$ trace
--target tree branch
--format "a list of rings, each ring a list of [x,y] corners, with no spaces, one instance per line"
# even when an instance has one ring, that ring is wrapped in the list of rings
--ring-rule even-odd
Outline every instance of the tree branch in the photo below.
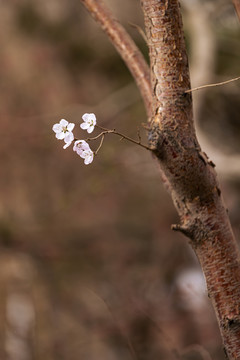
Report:
[[[85,7],[89,12],[92,17],[100,24],[103,30],[107,35],[112,43],[123,59],[133,76],[138,86],[145,104],[146,111],[149,118],[151,115],[151,101],[152,97],[150,83],[150,77],[149,68],[142,54],[137,47],[131,38],[125,30],[113,16],[108,8],[107,9],[102,0],[80,0]]]
[[[234,4],[237,15],[240,21],[240,0],[232,0],[233,4]]]
[[[193,88],[185,91],[185,93],[187,93],[195,91],[202,89],[208,88],[211,87],[221,86],[229,83],[234,82],[240,79],[240,76],[229,80],[217,83],[204,85],[196,87],[197,88]]]
[[[200,262],[206,279],[209,296],[212,301],[215,310],[228,359],[240,359],[240,258],[238,249],[221,195],[213,164],[201,150],[196,137],[193,121],[191,92],[185,92],[191,90],[187,58],[182,27],[182,22],[178,0],[141,0],[144,16],[150,55],[151,75],[151,88],[148,67],[142,55],[125,31],[103,4],[102,0],[80,0],[90,13],[101,25],[129,68],[138,85],[145,103],[147,114],[151,116],[149,136],[149,146],[159,161],[164,177],[181,220],[179,225],[174,225],[173,230],[180,231],[189,237],[193,248]],[[239,5],[239,0],[233,0],[237,10]]]
[[[224,205],[213,165],[201,150],[195,134],[192,111],[192,98],[191,93],[184,93],[190,88],[190,83],[187,57],[182,27],[182,22],[178,0],[141,0],[144,16],[149,47],[153,98],[152,103],[152,110],[153,116],[150,124],[151,128],[149,132],[149,144],[159,161],[163,172],[168,180],[172,197],[181,219],[181,224],[172,226],[174,230],[180,231],[188,236],[202,267],[207,282],[208,292],[213,304],[219,324],[225,348],[229,359],[240,359],[240,266],[239,253]]]

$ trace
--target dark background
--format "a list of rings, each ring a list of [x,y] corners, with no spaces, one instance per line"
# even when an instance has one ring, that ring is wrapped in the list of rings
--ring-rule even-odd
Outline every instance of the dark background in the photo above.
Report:
[[[100,125],[116,129],[131,137],[137,138],[137,128],[141,127],[142,141],[147,143],[141,123],[146,122],[146,114],[137,88],[124,64],[106,37],[77,0],[45,0],[5,1],[0,1],[0,157],[1,161],[0,176],[0,359],[19,360],[76,360],[102,360],[211,359],[224,359],[219,332],[197,261],[186,238],[169,230],[172,223],[178,223],[178,217],[168,194],[162,184],[158,165],[147,151],[112,135],[107,136],[99,154],[88,167],[70,148],[62,150],[63,143],[54,137],[52,126],[62,118],[77,124],[74,133],[76,137],[87,137],[80,129],[81,117],[85,112],[94,112]],[[182,3],[187,44],[190,57],[192,82],[195,86],[226,80],[239,75],[240,41],[239,24],[232,5],[226,1],[191,2],[186,0]],[[211,144],[210,157],[216,164],[223,193],[236,236],[239,240],[240,168],[240,123],[239,82],[195,93],[196,119],[204,143]],[[126,1],[108,0],[108,4],[147,57],[147,47],[141,35],[130,23],[143,27],[142,13],[138,0]],[[201,14],[203,18],[202,27],[193,31],[194,13]],[[204,63],[203,54],[210,54],[199,80],[199,68],[196,62]],[[212,44],[208,50],[204,46],[204,41],[212,37]],[[199,54],[194,54],[194,44],[201,46]],[[94,150],[98,145],[97,141],[91,145]],[[210,35],[202,34],[206,28]]]

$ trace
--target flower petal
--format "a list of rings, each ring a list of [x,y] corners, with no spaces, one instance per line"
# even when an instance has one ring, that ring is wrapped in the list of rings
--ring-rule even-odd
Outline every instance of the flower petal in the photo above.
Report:
[[[93,154],[94,153],[90,154],[87,156],[86,156],[84,160],[84,164],[87,165],[91,163],[92,163],[93,159]]]
[[[56,133],[56,138],[60,140],[61,140],[65,138],[65,133],[63,132],[60,132]]]
[[[83,151],[80,156],[84,159],[84,163],[87,165],[91,163],[93,160],[94,154],[90,148],[89,150]]]
[[[96,124],[96,118],[95,114],[91,114],[93,115],[92,118],[92,122],[95,127]]]
[[[53,125],[52,130],[56,133],[63,131],[62,130],[62,126],[58,123],[57,123]]]
[[[79,156],[84,159],[86,158],[86,156],[84,152],[85,151],[82,151],[78,153]]]
[[[74,129],[75,125],[74,123],[69,123],[67,126],[67,130],[70,132]]]
[[[83,148],[81,149],[86,150],[90,149],[89,144],[84,140],[79,140],[75,141],[74,145],[74,149],[75,147],[78,148]]]
[[[70,143],[71,144],[74,139],[74,136],[72,132],[69,132],[65,134],[64,142],[66,143]]]
[[[63,147],[63,149],[65,149],[70,146],[72,142],[67,142]]]
[[[61,127],[67,127],[68,123],[68,121],[64,119],[61,119],[59,123],[61,125],[63,126]]]
[[[87,131],[88,133],[92,133],[94,129],[94,128],[93,124],[92,126],[88,127]]]
[[[96,117],[94,113],[85,113],[82,117],[82,118],[85,122],[89,122],[93,121],[95,126],[96,122]]]
[[[90,114],[89,113],[85,113],[82,117],[82,118],[84,122],[88,122],[88,119]]]
[[[88,129],[89,128],[89,124],[85,122],[85,123],[80,124],[80,127],[84,130]]]
[[[88,151],[91,150],[88,143],[84,140],[78,140],[76,141],[75,142],[73,147],[73,151],[77,152],[78,155],[82,157],[82,155],[84,151]],[[83,159],[85,156],[84,154]]]

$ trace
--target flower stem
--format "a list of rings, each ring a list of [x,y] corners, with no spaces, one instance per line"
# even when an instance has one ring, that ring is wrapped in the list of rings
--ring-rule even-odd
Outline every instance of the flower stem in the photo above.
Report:
[[[103,126],[96,125],[95,126],[101,130],[103,132],[96,137],[95,138],[91,138],[91,140],[93,140],[98,137],[108,133],[111,133],[119,136],[123,139],[125,139],[129,141],[146,149],[151,151],[151,149],[147,146],[141,143],[141,139],[138,133],[139,140],[138,141],[131,138],[119,132],[114,129],[112,130],[101,127]]]
[[[97,154],[102,146],[104,139],[105,133],[102,133],[102,137],[99,145],[97,149],[94,153],[94,155],[98,155]]]

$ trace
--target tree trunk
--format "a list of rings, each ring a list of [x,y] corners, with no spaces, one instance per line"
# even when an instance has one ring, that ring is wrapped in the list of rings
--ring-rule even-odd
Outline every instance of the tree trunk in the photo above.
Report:
[[[190,86],[189,71],[179,4],[179,0],[141,0],[144,16],[150,55],[152,100],[152,112],[153,116],[150,122],[149,139],[149,144],[159,161],[163,172],[168,181],[171,195],[180,217],[181,225],[173,225],[173,230],[178,230],[188,236],[191,244],[199,260],[206,279],[209,297],[212,301],[218,320],[226,353],[229,359],[240,359],[240,265],[239,252],[222,198],[213,164],[201,150],[196,138],[193,121],[191,93],[184,93]]]
[[[206,280],[209,295],[214,307],[222,336],[226,354],[229,359],[240,359],[240,259],[239,252],[223,202],[213,163],[201,149],[196,138],[193,121],[192,100],[191,92],[185,93],[190,88],[190,83],[188,63],[184,39],[181,15],[178,0],[141,0],[144,15],[150,55],[151,77],[151,90],[149,80],[149,73],[145,62],[141,54],[129,36],[105,6],[102,0],[80,0],[90,13],[100,24],[120,54],[133,75],[142,95],[148,115],[154,114],[149,122],[149,145],[159,162],[163,173],[164,180],[170,192],[181,221],[181,225],[173,225],[173,230],[180,231],[188,237],[202,267]],[[239,0],[232,0],[238,10]]]

